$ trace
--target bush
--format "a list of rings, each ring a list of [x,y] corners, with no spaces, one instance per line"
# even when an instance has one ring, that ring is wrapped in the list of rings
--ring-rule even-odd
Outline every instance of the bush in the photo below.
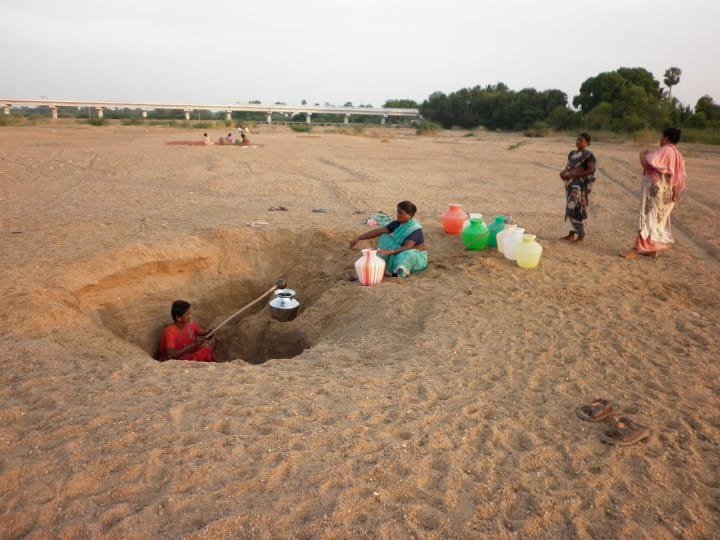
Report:
[[[695,143],[720,145],[720,129],[717,128],[713,129],[707,129],[685,128],[682,132],[680,143]]]
[[[695,112],[688,120],[688,126],[695,128],[702,129],[706,128],[708,124],[707,115],[703,112]]]
[[[524,131],[524,135],[527,137],[544,137],[549,136],[550,132],[549,126],[545,122],[539,121],[535,121],[530,128]]]
[[[635,143],[648,145],[657,144],[660,136],[658,131],[649,129],[645,129],[636,132],[632,135],[632,139]]]
[[[610,123],[611,130],[618,132],[633,133],[645,129],[649,124],[642,118],[637,115],[631,114],[622,119],[613,119]]]
[[[304,123],[306,124],[290,124],[290,128],[295,132],[304,133],[308,133],[312,131],[313,127],[311,124],[310,124]]]
[[[587,128],[595,130],[608,127],[612,120],[612,104],[605,102],[601,102],[586,114],[583,115],[582,122]]]
[[[687,127],[683,129],[680,144],[687,143],[711,144],[716,145],[720,144],[720,129],[700,129]],[[662,133],[662,129],[654,130],[647,129],[634,133],[632,138],[634,142],[649,145],[657,145]]]
[[[24,116],[19,114],[13,114],[7,115],[0,113],[0,126],[17,126],[23,124],[25,120]]]
[[[559,105],[549,113],[546,120],[547,124],[554,130],[572,130],[580,127],[581,119],[581,113],[578,111],[570,111],[563,105]]]
[[[190,129],[211,129],[217,127],[217,122],[209,121],[184,121],[180,123],[180,127]]]
[[[83,124],[87,124],[95,126],[105,126],[109,124],[109,122],[106,118],[90,117],[92,118],[76,119],[77,123]]]
[[[419,135],[433,135],[438,132],[442,130],[442,126],[437,123],[423,119],[415,122],[416,133]]]
[[[177,127],[177,121],[168,119],[164,120],[160,119],[154,119],[149,121],[149,125],[154,126],[158,126]]]

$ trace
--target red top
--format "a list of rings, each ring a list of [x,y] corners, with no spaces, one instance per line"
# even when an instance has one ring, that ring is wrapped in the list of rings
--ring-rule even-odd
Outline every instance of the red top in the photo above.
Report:
[[[202,331],[201,327],[195,322],[191,322],[184,325],[182,329],[178,328],[176,324],[171,324],[164,329],[160,343],[160,357],[163,359],[168,359],[167,352],[170,349],[177,351],[194,343],[197,337]],[[209,361],[214,361],[213,349],[209,346],[202,345],[198,349],[184,353],[177,359],[184,360]]]

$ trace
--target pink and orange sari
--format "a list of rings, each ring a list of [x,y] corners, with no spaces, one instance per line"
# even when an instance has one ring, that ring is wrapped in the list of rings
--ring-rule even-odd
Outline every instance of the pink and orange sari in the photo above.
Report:
[[[674,242],[671,229],[670,215],[674,207],[678,193],[685,189],[687,176],[684,161],[681,154],[673,144],[666,144],[646,156],[645,160],[647,164],[641,182],[641,203],[638,235],[635,244],[636,250],[641,253],[650,253],[669,248]]]

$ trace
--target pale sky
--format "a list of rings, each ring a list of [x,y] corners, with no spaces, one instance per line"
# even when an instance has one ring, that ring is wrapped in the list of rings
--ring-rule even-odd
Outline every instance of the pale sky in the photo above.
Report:
[[[471,86],[504,83],[515,91],[531,86],[537,90],[559,89],[567,94],[570,105],[585,79],[623,67],[641,67],[649,70],[662,85],[664,71],[673,65],[682,69],[681,83],[673,88],[673,95],[692,108],[700,96],[709,95],[720,104],[720,0],[606,0],[599,2],[556,0],[366,0],[191,0],[2,0],[0,15],[0,98],[39,98],[209,104],[231,104],[259,100],[265,103],[326,103],[382,106],[387,99],[412,99],[421,103],[434,91],[448,93]]]

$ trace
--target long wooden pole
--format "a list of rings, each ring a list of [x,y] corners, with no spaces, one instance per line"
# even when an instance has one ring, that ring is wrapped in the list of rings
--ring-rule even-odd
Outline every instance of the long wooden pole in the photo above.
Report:
[[[278,284],[274,285],[260,296],[254,300],[247,304],[224,320],[218,325],[209,333],[203,338],[209,339],[216,333],[225,325],[238,315],[258,302],[278,288]]]

